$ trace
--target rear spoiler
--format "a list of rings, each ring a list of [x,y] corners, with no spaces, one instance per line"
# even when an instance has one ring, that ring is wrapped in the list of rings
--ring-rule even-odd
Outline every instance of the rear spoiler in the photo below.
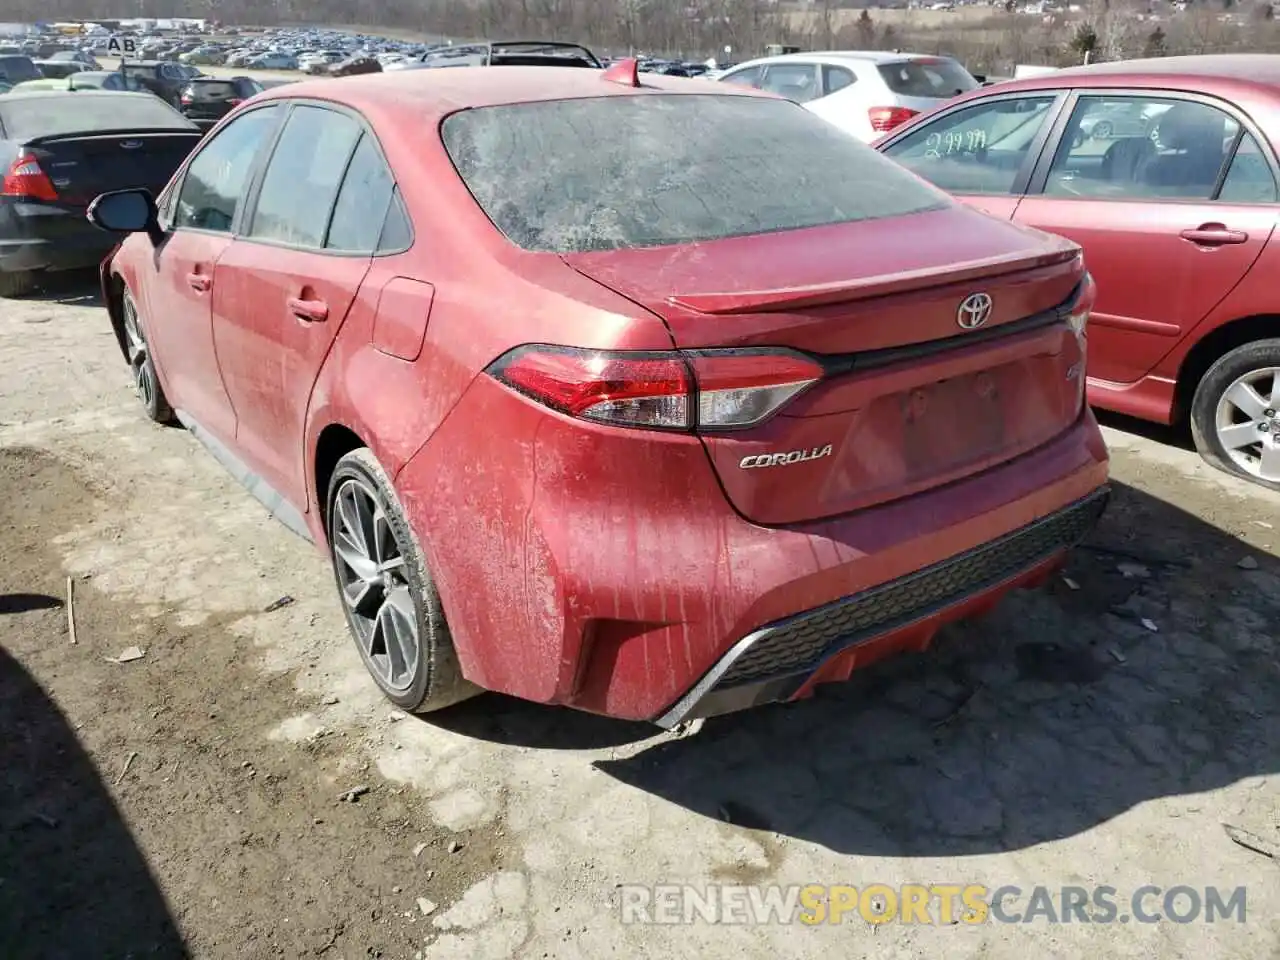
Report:
[[[141,128],[136,127],[114,130],[100,130],[51,134],[28,138],[22,141],[24,145],[34,147],[54,144],[68,141],[142,137],[159,135],[190,134],[200,135],[201,131],[197,128],[160,127],[154,128]]]
[[[955,263],[941,270],[934,267],[885,275],[819,284],[770,290],[715,293],[676,294],[669,297],[667,303],[705,314],[731,314],[808,308],[873,298],[919,288],[925,283],[935,286],[1041,268],[1067,262],[1080,256],[1080,248],[1072,244],[1046,254],[1029,258],[1024,252]]]

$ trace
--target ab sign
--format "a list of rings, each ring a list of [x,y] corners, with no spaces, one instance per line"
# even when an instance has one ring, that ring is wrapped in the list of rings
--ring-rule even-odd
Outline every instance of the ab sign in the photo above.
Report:
[[[123,59],[134,55],[136,50],[136,42],[134,37],[113,35],[108,42],[105,51],[107,55]]]

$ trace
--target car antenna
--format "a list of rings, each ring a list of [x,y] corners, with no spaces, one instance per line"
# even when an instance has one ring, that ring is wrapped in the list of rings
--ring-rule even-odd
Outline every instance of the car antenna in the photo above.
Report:
[[[617,61],[604,71],[602,79],[606,81],[632,87],[641,87],[639,75],[637,58],[627,58]]]

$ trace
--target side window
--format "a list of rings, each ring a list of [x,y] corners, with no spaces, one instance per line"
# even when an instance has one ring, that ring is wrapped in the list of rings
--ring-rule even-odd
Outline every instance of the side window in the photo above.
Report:
[[[813,64],[772,64],[766,66],[763,80],[760,89],[777,94],[798,103],[802,103],[815,99],[821,95],[818,85],[817,70]]]
[[[188,167],[175,205],[172,228],[193,228],[226,232],[231,229],[237,206],[245,192],[257,153],[273,130],[279,114],[279,107],[271,105],[246,113],[226,126],[215,137],[205,142]]]
[[[404,251],[412,245],[413,235],[408,214],[397,187],[393,193],[392,200],[382,227],[377,249],[378,253],[392,253]]]
[[[721,78],[723,82],[759,88],[763,71],[763,66],[757,66],[735,71]]]
[[[1084,96],[1078,100],[1055,157],[1044,188],[1046,196],[1133,200],[1154,199],[1210,200],[1228,153],[1240,126],[1223,111],[1203,103],[1166,98],[1137,96]]]
[[[330,216],[343,174],[361,131],[359,124],[344,113],[318,107],[298,106],[289,115],[265,172],[250,226],[246,233],[248,237],[316,248],[322,247]]]
[[[962,194],[1006,194],[1011,192],[1015,181],[1027,158],[1032,144],[1042,129],[1056,97],[1049,95],[991,100],[952,112],[924,125],[886,148],[883,153],[944,190]]]
[[[1255,138],[1246,131],[1238,146],[1217,199],[1221,201],[1236,203],[1274,203],[1277,199],[1276,183],[1266,157]]]
[[[855,84],[856,78],[850,70],[842,67],[823,65],[822,70],[824,95],[828,95]]]
[[[325,245],[327,249],[371,253],[378,247],[378,240],[391,202],[394,180],[373,138],[367,133],[362,135],[352,157],[336,201]]]

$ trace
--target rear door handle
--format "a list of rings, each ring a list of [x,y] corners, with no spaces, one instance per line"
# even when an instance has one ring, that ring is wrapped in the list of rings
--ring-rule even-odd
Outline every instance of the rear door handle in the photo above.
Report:
[[[288,301],[288,307],[295,316],[307,322],[321,322],[327,319],[329,309],[327,303],[321,300],[311,300],[291,297]]]
[[[212,283],[211,278],[204,274],[192,272],[188,274],[186,279],[191,288],[196,291],[201,293],[206,292],[210,289]]]
[[[1248,241],[1248,234],[1242,231],[1232,230],[1221,224],[1214,224],[1210,223],[1193,229],[1183,230],[1180,234],[1181,238],[1202,246],[1217,246],[1231,244],[1241,244]]]

